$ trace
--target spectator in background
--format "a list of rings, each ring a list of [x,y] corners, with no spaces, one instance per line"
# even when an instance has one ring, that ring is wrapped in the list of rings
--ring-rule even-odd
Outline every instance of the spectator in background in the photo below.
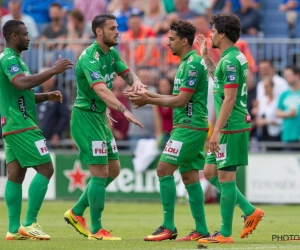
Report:
[[[84,12],[84,18],[86,22],[90,22],[91,23],[94,17],[100,13],[105,13],[106,11],[106,0],[74,0],[74,7],[75,9],[79,9],[83,14]]]
[[[253,2],[248,0],[239,0],[240,4],[240,9],[234,12],[234,14],[238,16],[241,21],[242,29],[242,34],[254,36],[257,36],[260,30],[261,16],[259,11],[253,6]]]
[[[67,20],[67,29],[68,33],[67,38],[72,40],[73,41],[72,39],[79,39],[79,38],[83,40],[85,39],[87,40],[93,37],[94,37],[94,35],[92,31],[91,23],[84,20],[84,15],[81,11],[77,9],[73,9],[68,13]],[[84,47],[86,47],[85,44],[81,43],[76,43],[76,41],[75,41],[68,44],[67,49],[75,51],[76,57],[77,59],[83,50]]]
[[[132,113],[144,126],[145,127],[141,130],[142,129],[136,129],[136,127],[131,125],[131,122],[129,125],[128,135],[131,147],[132,152],[135,148],[136,144],[139,139],[145,139],[154,138],[155,132],[154,122],[154,118],[152,106],[148,104],[144,106],[137,109],[132,109]],[[142,66],[142,67],[137,68],[136,73],[140,80],[144,85],[148,86],[148,90],[153,92],[157,92],[154,90],[156,90],[152,85],[151,77],[152,73],[149,67]]]
[[[41,35],[40,41],[46,41],[49,39],[55,39],[57,40],[57,44],[46,44],[46,48],[49,52],[45,54],[46,65],[50,65],[52,59],[50,51],[55,48],[60,50],[61,49],[65,46],[62,42],[67,36],[68,32],[66,25],[64,23],[64,17],[65,13],[62,7],[59,3],[52,3],[50,6],[49,11],[49,15],[51,19],[51,22],[47,25],[45,27],[42,32],[42,37]]]
[[[134,7],[132,7],[132,1],[130,0],[118,0],[117,5],[118,9],[114,10],[113,12],[110,10],[108,5],[108,11],[113,13],[114,16],[116,16],[116,20],[118,24],[118,28],[119,32],[124,32],[128,30],[128,20],[131,15],[137,15],[142,16],[142,11]]]
[[[176,12],[177,12],[179,19],[186,20],[194,18],[197,14],[197,13],[190,9],[189,6],[189,0],[174,0]]]
[[[142,20],[140,16],[132,13],[128,20],[128,25],[129,29],[121,34],[121,39],[122,43],[120,46],[120,50],[122,58],[126,58],[127,59],[126,63],[130,65],[131,68],[133,68],[132,63],[134,63],[134,65],[145,66],[157,67],[159,59],[159,53],[158,48],[154,39],[156,36],[152,28],[147,26],[143,25]],[[130,61],[130,57],[131,59],[134,54],[134,62]],[[132,43],[137,41],[137,44]],[[153,40],[150,39],[153,38]]]
[[[212,4],[212,9],[214,13],[221,12],[222,12],[224,7],[225,7],[225,4],[226,0],[211,0]]]
[[[298,14],[298,13],[300,10],[300,0],[282,0],[280,5],[279,6],[279,10],[285,12],[286,12],[286,18],[289,28],[289,37],[293,38],[295,35],[295,26]]]
[[[211,15],[212,0],[189,0],[189,9],[194,11],[198,14],[205,14],[209,16]]]
[[[40,31],[42,31],[45,25],[51,21],[50,17],[49,16],[49,7],[50,7],[52,3],[59,2],[63,7],[65,11],[73,9],[72,8],[72,0],[24,0],[23,3],[23,13],[24,13],[30,16],[34,19],[37,24],[39,32]]]
[[[169,139],[173,126],[173,108],[153,105],[154,118],[155,132],[158,147],[162,150],[166,144]],[[173,81],[167,77],[163,76],[159,79],[158,84],[158,93],[162,95],[172,95],[173,91]]]
[[[176,11],[175,6],[174,0],[162,0],[163,2],[164,7],[167,13],[171,13]]]
[[[255,121],[257,129],[257,136],[259,141],[280,141],[281,126],[282,120],[276,116],[277,105],[278,101],[274,94],[274,84],[271,78],[263,78],[263,85],[265,92],[265,98],[259,102],[258,107],[253,110],[252,112],[256,117]]]
[[[285,91],[289,88],[286,80],[275,73],[275,71],[271,61],[269,60],[261,60],[258,67],[259,69],[259,74],[261,79],[267,78],[271,78],[274,84],[274,97],[277,98]],[[266,94],[263,85],[263,81],[261,80],[257,85],[256,89],[257,93],[256,95],[257,97],[257,101],[259,102],[263,100]]]
[[[157,33],[157,28],[163,21],[166,15],[165,14],[163,10],[162,2],[159,0],[147,0],[147,6],[146,6],[144,15],[142,19],[144,25],[148,26],[153,28],[154,32]]]
[[[21,0],[10,0],[8,6],[8,8],[9,14],[6,15],[1,18],[1,27],[9,20],[18,20],[24,22],[26,26],[28,29],[29,36],[31,40],[38,38],[39,34],[35,20],[30,16],[26,14],[22,13],[22,4]]]
[[[113,109],[110,109],[111,116],[116,122],[112,121],[112,122],[108,121],[109,127],[110,127],[115,139],[118,140],[127,140],[128,138],[128,134],[129,122],[122,113],[119,112]],[[116,75],[113,81],[112,87],[112,91],[113,93],[120,102],[129,110],[130,110],[130,104],[129,100],[122,94],[127,86],[124,80],[120,77]],[[117,147],[120,149],[125,149],[125,147],[119,146]]]
[[[241,5],[240,0],[225,0],[225,4],[223,8],[223,12],[233,12],[233,13],[237,11],[241,8]],[[259,5],[258,6],[259,0],[247,0],[252,7],[256,9],[257,9]]]
[[[48,80],[38,87],[37,93],[45,93],[50,92],[55,90],[59,90],[62,94],[63,98],[62,102],[53,102],[47,101],[40,103],[36,104],[37,111],[38,123],[41,130],[42,130],[46,140],[50,143],[49,147],[55,148],[58,146],[59,142],[63,137],[65,132],[67,132],[69,127],[70,113],[67,103],[67,96],[64,90],[56,86],[55,76],[53,76]],[[49,68],[41,68],[40,73],[46,70]]]
[[[292,67],[287,67],[284,71],[284,76],[288,83],[291,88],[287,90],[280,95],[279,99],[277,113],[276,111],[277,116],[283,119],[283,124],[281,138],[282,142],[299,142],[300,138],[300,72],[298,68]]]

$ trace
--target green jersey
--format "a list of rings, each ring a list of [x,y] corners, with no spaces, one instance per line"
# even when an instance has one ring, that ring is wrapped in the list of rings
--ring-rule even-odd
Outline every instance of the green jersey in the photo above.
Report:
[[[0,105],[1,123],[3,136],[8,134],[12,134],[27,131],[25,130],[36,129],[37,127],[36,105],[35,100],[33,89],[27,90],[20,90],[15,87],[12,83],[16,78],[22,76],[31,74],[28,68],[25,64],[20,55],[10,48],[5,48],[3,52],[0,55]]]
[[[96,41],[83,51],[78,60],[76,64],[77,95],[74,106],[84,110],[88,110],[101,113],[105,112],[107,105],[99,97],[93,89],[96,84],[106,84],[108,89],[112,89],[112,85],[114,77],[115,72],[120,75],[130,70],[121,59],[117,51],[112,47],[106,55]]]
[[[227,49],[223,52],[220,60],[217,65],[214,76],[214,84],[213,88],[214,96],[214,103],[216,114],[216,118],[218,119],[224,98],[224,88],[237,88],[236,100],[231,113],[225,125],[222,130],[223,132],[230,131],[234,131],[236,132],[248,130],[251,128],[251,118],[248,112],[247,107],[247,82],[248,66],[248,62],[244,54],[239,51],[237,47],[234,46]]]
[[[202,129],[208,129],[207,112],[208,82],[208,74],[206,65],[203,59],[193,50],[185,55],[180,64],[176,73],[173,91],[173,95],[178,95],[180,91],[184,91],[189,92],[193,94],[187,104],[184,108],[174,108],[174,112],[173,125],[181,125],[193,128]]]

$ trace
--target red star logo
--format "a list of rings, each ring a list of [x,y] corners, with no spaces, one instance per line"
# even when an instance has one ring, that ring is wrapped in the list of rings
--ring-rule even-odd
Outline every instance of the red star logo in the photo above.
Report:
[[[68,192],[72,192],[77,188],[81,189],[83,192],[86,186],[86,180],[90,175],[89,171],[83,170],[82,171],[81,162],[78,160],[75,161],[75,162],[72,170],[64,170],[64,174],[69,180]]]

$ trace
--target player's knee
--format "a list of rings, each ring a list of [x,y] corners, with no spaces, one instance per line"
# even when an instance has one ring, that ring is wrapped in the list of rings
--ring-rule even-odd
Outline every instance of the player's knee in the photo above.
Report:
[[[48,179],[50,179],[52,176],[54,172],[54,168],[53,167],[52,162],[50,162],[36,167],[35,168],[38,173],[43,175]]]

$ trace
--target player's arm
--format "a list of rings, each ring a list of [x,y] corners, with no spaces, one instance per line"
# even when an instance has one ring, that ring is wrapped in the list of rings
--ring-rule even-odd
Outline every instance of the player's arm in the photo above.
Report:
[[[57,74],[61,73],[68,69],[71,69],[74,65],[75,64],[68,59],[62,59],[59,57],[54,66],[51,68],[40,73],[32,75],[26,76],[27,75],[21,73],[17,75],[12,79],[12,83],[17,89],[21,90],[25,90],[33,88],[40,85],[41,84],[49,79],[53,76]]]
[[[284,111],[278,108],[276,111],[276,116],[280,118],[284,118],[283,119],[294,117],[297,116],[297,111],[296,109],[292,109],[287,111]]]
[[[208,69],[209,74],[214,80],[214,74],[216,67],[214,63],[208,54],[207,45],[207,40],[204,35],[200,34],[199,33],[196,37],[196,42],[200,47],[200,54],[204,60]]]
[[[35,102],[38,103],[44,102],[47,101],[59,101],[61,104],[63,101],[63,96],[60,91],[56,91],[58,90],[50,92],[44,93],[36,93],[34,94],[35,98]]]
[[[149,95],[142,92],[133,93],[129,95],[129,99],[138,107],[142,106],[146,104],[151,104],[166,107],[177,108],[181,108],[185,107],[187,103],[190,99],[193,94],[193,92],[184,91],[180,91],[178,95],[173,96],[165,95],[167,96],[162,95],[158,95],[162,97],[159,97],[155,95],[154,96],[156,97],[149,96]]]
[[[36,93],[34,94],[35,100],[36,103],[41,103],[49,100],[48,93]]]

